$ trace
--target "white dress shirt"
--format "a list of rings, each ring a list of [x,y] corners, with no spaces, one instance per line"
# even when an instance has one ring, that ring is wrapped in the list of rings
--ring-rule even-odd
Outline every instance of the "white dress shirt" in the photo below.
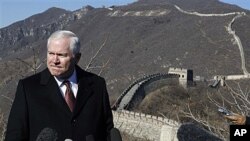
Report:
[[[74,70],[73,74],[66,80],[70,81],[71,86],[71,90],[72,90],[75,97],[77,96],[78,87],[76,75],[76,71]],[[65,97],[66,87],[63,83],[64,79],[61,79],[54,77],[61,91],[63,97]]]

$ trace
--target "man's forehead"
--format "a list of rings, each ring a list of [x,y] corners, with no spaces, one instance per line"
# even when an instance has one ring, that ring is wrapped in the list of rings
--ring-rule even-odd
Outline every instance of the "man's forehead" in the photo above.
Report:
[[[58,41],[59,42],[54,41],[56,42],[51,42],[47,47],[48,49],[53,50],[69,50],[70,48],[70,44],[66,42],[62,42]]]
[[[52,46],[56,45],[65,46],[69,46],[70,44],[70,39],[68,38],[60,38],[56,39],[51,39],[48,45],[49,46],[54,45]]]
[[[59,51],[51,50],[47,50],[48,53],[54,53],[58,54],[56,53],[64,54],[68,54],[70,52],[64,51]]]

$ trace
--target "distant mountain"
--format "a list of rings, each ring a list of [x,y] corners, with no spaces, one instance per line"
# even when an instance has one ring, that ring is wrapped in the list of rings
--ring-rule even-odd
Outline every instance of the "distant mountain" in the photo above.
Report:
[[[132,4],[121,6],[115,6],[111,8],[95,8],[88,6],[73,12],[55,8],[49,9],[43,13],[38,14],[4,28],[0,29],[0,55],[1,59],[0,66],[2,79],[0,93],[12,97],[18,79],[32,73],[31,70],[22,60],[29,63],[34,62],[33,49],[35,50],[38,64],[44,61],[46,54],[46,40],[51,33],[57,30],[62,29],[72,30],[79,36],[82,44],[82,58],[79,65],[85,67],[100,47],[105,42],[104,46],[91,64],[89,71],[99,73],[106,78],[108,89],[111,95],[118,96],[131,83],[142,76],[155,73],[166,73],[170,67],[179,67],[193,69],[195,76],[202,76],[209,80],[215,75],[243,74],[239,48],[232,34],[229,34],[230,23],[241,41],[245,53],[246,69],[250,69],[249,63],[250,59],[250,12],[235,6],[222,3],[217,0],[191,0],[187,1],[183,0],[140,0]],[[40,70],[45,67],[44,63],[39,69]],[[222,16],[218,16],[218,14],[226,14]],[[100,65],[105,67],[100,69]],[[241,12],[246,13],[243,16]]]
[[[94,8],[90,6],[86,6],[81,9],[78,10],[73,12],[58,8],[53,7],[42,13],[34,15],[24,20],[15,23],[7,27],[0,29],[0,56],[4,58],[6,56],[12,55],[12,53],[17,51],[21,49],[22,50],[25,48],[31,48],[35,46],[34,44],[43,40],[46,40],[49,35],[53,32],[60,29],[66,28],[75,21],[79,19],[82,15],[86,14],[88,10],[90,10],[94,9]]]

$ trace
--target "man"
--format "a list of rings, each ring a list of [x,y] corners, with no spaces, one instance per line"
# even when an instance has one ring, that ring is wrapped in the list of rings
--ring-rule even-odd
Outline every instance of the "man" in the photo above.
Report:
[[[233,115],[223,116],[227,119],[230,120],[233,124],[240,125],[250,125],[250,117],[244,116],[245,115],[235,114],[231,114]]]
[[[48,140],[53,140],[63,141],[68,139],[75,141],[95,140],[96,141],[106,141],[110,131],[113,126],[113,119],[108,96],[104,79],[98,76],[83,70],[76,65],[81,57],[80,50],[80,43],[75,34],[69,31],[57,31],[49,37],[47,44],[47,68],[39,73],[19,81],[17,88],[16,95],[11,110],[8,122],[5,141],[19,141],[23,140],[27,141]]]

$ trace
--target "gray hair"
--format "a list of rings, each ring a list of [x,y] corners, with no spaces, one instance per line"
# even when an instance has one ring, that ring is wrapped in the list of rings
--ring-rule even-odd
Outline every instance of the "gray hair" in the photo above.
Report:
[[[79,39],[73,32],[65,30],[59,30],[53,33],[52,34],[48,39],[47,42],[47,48],[52,40],[53,40],[65,38],[69,38],[70,40],[70,50],[72,51],[73,55],[75,55],[79,53],[80,53],[80,47],[81,47]]]

